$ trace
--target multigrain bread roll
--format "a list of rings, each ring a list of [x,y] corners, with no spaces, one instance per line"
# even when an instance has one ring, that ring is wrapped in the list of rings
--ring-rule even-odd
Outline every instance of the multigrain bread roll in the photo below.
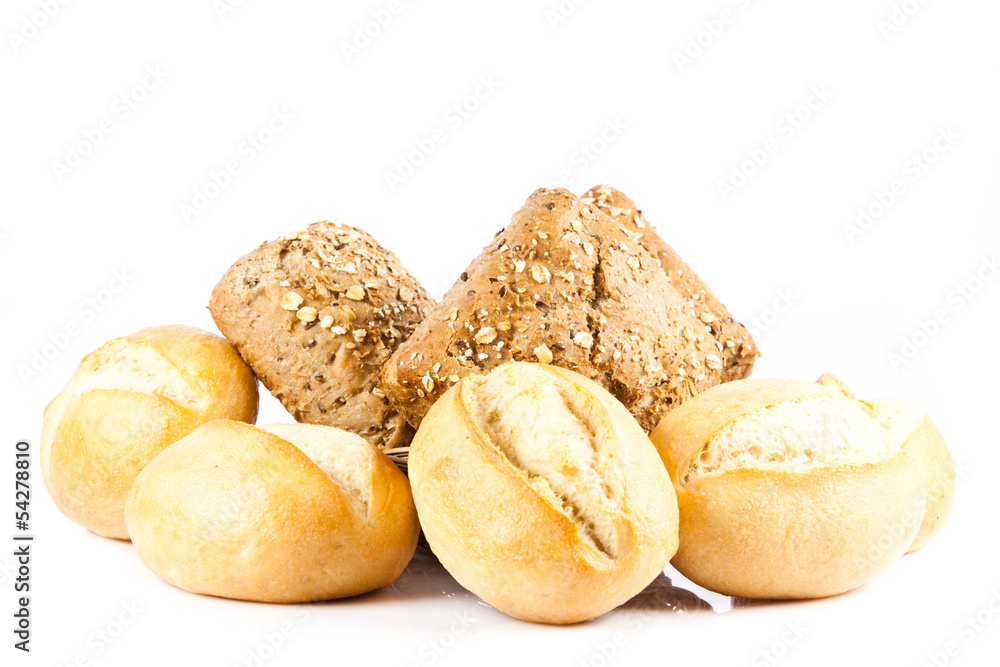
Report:
[[[397,258],[362,230],[335,222],[325,221],[264,244],[238,260],[215,286],[209,308],[219,329],[236,347],[264,385],[276,396],[297,421],[332,426],[358,434],[379,447],[390,451],[408,444],[413,431],[391,407],[375,385],[379,371],[396,347],[408,337],[433,302],[418,281],[402,267]]]
[[[631,199],[623,193],[608,185],[602,185],[589,189],[581,199],[586,203],[591,203],[623,225],[652,254],[660,260],[661,266],[668,279],[685,300],[691,314],[706,326],[716,342],[723,365],[722,378],[723,382],[742,379],[750,375],[759,352],[748,330],[734,318],[719,299],[672,247],[663,240]]]
[[[356,595],[388,585],[398,577],[414,553],[419,526],[406,477],[381,451],[356,435],[329,427],[299,424],[282,424],[257,427],[222,419],[204,425],[154,458],[137,478],[126,504],[126,524],[139,557],[151,570],[167,582],[190,592],[261,602],[306,602]]]
[[[711,322],[696,313],[661,268],[661,263],[643,244],[641,236],[564,189],[542,189],[535,192],[507,226],[464,271],[458,281],[394,354],[383,370],[379,385],[395,407],[417,426],[435,400],[466,375],[485,373],[511,360],[551,364],[576,371],[603,386],[624,404],[647,432],[652,429],[669,409],[737,372],[727,368]],[[747,355],[738,373],[748,373],[756,352],[747,336],[740,347]]]
[[[626,409],[604,389],[575,372],[541,364],[509,363],[485,375],[469,375],[443,395],[423,420],[411,447],[409,473],[421,522],[431,549],[457,581],[509,616],[530,621],[562,624],[588,620],[619,606],[644,589],[664,568],[677,547],[677,505],[672,487],[651,443]]]
[[[948,503],[930,497],[931,478],[943,474],[945,466],[937,444],[930,445],[909,426],[923,424],[918,420],[906,423],[851,397],[842,384],[828,377],[820,384],[780,379],[736,381],[710,389],[669,414],[650,435],[676,487],[680,512],[680,544],[672,565],[694,582],[716,592],[739,597],[781,599],[822,597],[852,590],[883,570],[938,527]]]
[[[254,422],[257,413],[258,397],[256,381],[233,347],[220,337],[195,328],[180,326],[151,327],[110,341],[85,357],[69,382],[45,409],[40,451],[44,481],[57,507],[70,519],[102,536],[127,539],[123,511],[126,494],[139,471],[163,449],[209,420],[223,418]]]

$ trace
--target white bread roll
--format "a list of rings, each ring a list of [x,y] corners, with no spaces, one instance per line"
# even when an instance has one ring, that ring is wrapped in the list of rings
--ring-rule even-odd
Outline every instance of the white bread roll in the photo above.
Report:
[[[680,545],[672,564],[689,579],[710,590],[738,597],[784,599],[824,597],[853,589],[893,563],[910,548],[930,513],[941,514],[942,504],[927,494],[929,476],[940,473],[940,452],[923,441],[908,424],[857,401],[837,379],[825,375],[820,384],[780,379],[737,381],[715,387],[695,397],[665,417],[651,436],[676,487],[680,509]],[[932,473],[925,464],[929,450],[938,458]],[[931,519],[932,531],[940,524]],[[886,428],[895,419],[896,428]]]
[[[40,457],[44,481],[57,507],[70,519],[102,536],[128,539],[123,514],[124,500],[138,472],[162,450],[208,420],[226,418],[254,422],[257,413],[258,395],[255,377],[234,348],[223,338],[195,328],[173,325],[148,328],[111,341],[85,357],[65,388],[45,408]]]
[[[325,600],[361,594],[393,583],[414,554],[419,526],[407,478],[379,449],[358,436],[326,425],[283,424],[257,427],[231,420],[211,421],[165,450],[140,473],[127,499],[126,520],[132,541],[140,558],[153,572],[169,583],[191,592],[252,601],[286,603]]]
[[[644,589],[664,568],[677,547],[677,503],[670,481],[646,435],[625,407],[600,386],[576,373],[553,366],[517,362],[503,365],[486,375],[468,375],[441,397],[424,418],[411,446],[409,473],[420,520],[431,549],[457,581],[509,616],[534,622],[571,623],[590,619],[619,606]]]

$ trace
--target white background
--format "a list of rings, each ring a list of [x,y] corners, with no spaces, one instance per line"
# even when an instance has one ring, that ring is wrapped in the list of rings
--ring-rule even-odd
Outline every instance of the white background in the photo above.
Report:
[[[996,429],[1000,282],[984,264],[1000,252],[996,187],[1000,173],[1000,5],[992,0],[896,1],[913,15],[896,13],[890,0],[808,3],[785,0],[692,3],[564,2],[565,20],[554,21],[559,3],[407,1],[367,46],[348,58],[343,49],[388,2],[245,2],[220,15],[220,3],[67,2],[47,18],[32,0],[7,0],[0,15],[0,247],[2,326],[3,485],[0,538],[13,534],[13,444],[22,437],[37,445],[43,409],[85,354],[111,338],[155,324],[182,323],[215,330],[205,307],[212,287],[233,260],[267,239],[331,217],[365,228],[392,250],[438,297],[535,188],[561,179],[577,193],[604,181],[623,189],[742,320],[753,325],[763,354],[754,375],[811,378],[834,371],[862,396],[905,396],[927,407],[949,442],[961,472],[951,521],[931,544],[857,591],[829,600],[741,607],[692,587],[715,611],[669,611],[682,592],[658,590],[649,615],[618,611],[590,624],[558,629],[513,621],[478,603],[430,562],[418,560],[394,587],[360,598],[306,607],[269,606],[195,596],[170,587],[146,570],[127,543],[98,539],[61,516],[47,497],[34,459],[33,653],[12,650],[13,548],[2,547],[4,664],[217,665],[278,664],[636,664],[902,665],[992,665],[1000,651],[1000,581],[997,524],[1000,441]],[[390,189],[386,177],[439,127],[444,140],[401,185]],[[195,216],[181,213],[232,159],[240,169]],[[244,142],[266,128],[276,109],[295,117],[254,154]],[[131,617],[122,605],[138,606],[137,618],[108,644],[96,635]],[[291,419],[265,391],[260,422]],[[847,234],[861,206],[879,213],[860,234]],[[736,168],[753,173],[725,199],[719,191]],[[916,334],[917,348],[903,364],[890,362]],[[918,332],[936,313],[944,317],[931,336]],[[95,147],[85,145],[102,123],[110,130]],[[63,169],[72,151],[87,153],[77,166]],[[763,166],[742,162],[768,148]],[[477,107],[461,117],[452,106]]]

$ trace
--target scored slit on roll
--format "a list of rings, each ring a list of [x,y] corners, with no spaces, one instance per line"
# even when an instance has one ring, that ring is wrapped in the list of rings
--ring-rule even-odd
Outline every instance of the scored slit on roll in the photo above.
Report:
[[[362,517],[368,517],[370,505],[370,481],[375,463],[371,450],[359,436],[342,431],[312,425],[298,424],[272,424],[257,427],[294,445],[324,472],[345,495],[355,513]]]
[[[867,462],[879,460],[892,454],[894,450],[885,433],[868,415],[860,403],[855,404],[826,397],[807,397],[758,408],[739,417],[714,434],[687,467],[680,479],[682,484],[688,484],[699,476],[743,468],[776,469],[801,472],[815,466],[832,463]]]
[[[484,378],[474,378],[475,389],[469,393],[477,423],[497,449],[539,495],[549,501],[575,523],[581,536],[599,552],[613,560],[621,555],[622,544],[615,524],[616,506],[620,495],[619,482],[611,469],[612,461],[606,442],[608,428],[593,405],[593,399],[553,383],[545,372],[528,366],[516,380],[503,368]]]
[[[79,378],[74,387],[73,394],[77,395],[96,390],[112,390],[135,391],[158,395],[184,408],[194,409],[203,404],[177,367],[161,353],[147,346],[136,345],[122,338],[110,343],[94,360],[95,367],[87,374]]]

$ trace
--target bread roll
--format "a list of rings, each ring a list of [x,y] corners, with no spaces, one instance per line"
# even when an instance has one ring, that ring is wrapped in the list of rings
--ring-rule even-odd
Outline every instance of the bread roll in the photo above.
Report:
[[[136,475],[158,452],[209,420],[224,418],[253,422],[257,415],[258,397],[256,379],[233,347],[221,337],[186,326],[161,326],[146,329],[111,341],[85,357],[66,386],[45,409],[40,454],[44,481],[57,507],[70,519],[102,536],[128,539],[123,514],[124,500]]]
[[[222,419],[204,425],[154,458],[137,478],[126,503],[126,523],[139,557],[151,570],[167,582],[191,592],[252,601],[292,603],[330,599],[361,594],[387,585],[398,577],[414,553],[419,527],[407,478],[380,450],[356,435],[329,427],[297,424],[256,427]]]
[[[727,347],[717,340],[708,314],[696,311],[663,271],[660,260],[643,245],[642,238],[592,204],[584,203],[565,189],[539,189],[466,269],[450,290],[385,365],[379,386],[392,403],[415,426],[434,402],[463,376],[485,373],[511,360],[548,363],[578,372],[601,385],[623,403],[645,430],[650,431],[673,406],[726,379],[736,370],[724,366],[722,352]],[[740,373],[748,374],[757,351],[748,341]]]
[[[743,380],[721,385],[699,395],[664,418],[651,436],[676,487],[680,512],[680,544],[672,564],[691,580],[713,591],[738,597],[779,599],[823,597],[856,588],[900,557],[912,546],[926,520],[934,530],[942,503],[927,496],[927,445],[909,427],[885,428],[893,420],[856,399],[834,378],[825,378],[822,384],[777,379]]]
[[[379,370],[399,344],[408,337],[433,302],[416,279],[403,268],[398,259],[364,231],[336,222],[324,221],[265,244],[239,259],[224,275],[211,293],[210,310],[218,328],[236,347],[260,380],[299,422],[332,426],[354,432],[387,451],[407,446],[414,432],[375,386]]]
[[[510,616],[529,621],[564,624],[590,619],[621,605],[648,585],[664,568],[677,547],[677,508],[674,492],[650,442],[628,411],[604,389],[579,374],[551,366],[515,362],[495,368],[489,375],[469,375],[443,395],[423,420],[411,446],[409,473],[421,522],[431,549],[458,582]]]
[[[744,378],[750,375],[758,353],[755,343],[746,328],[736,320],[717,296],[680,256],[677,252],[658,235],[656,230],[646,219],[633,201],[622,192],[608,185],[602,185],[589,189],[580,200],[592,204],[624,226],[652,254],[660,261],[661,267],[670,282],[685,300],[692,316],[706,327],[715,341],[722,364],[722,381],[726,382]]]

